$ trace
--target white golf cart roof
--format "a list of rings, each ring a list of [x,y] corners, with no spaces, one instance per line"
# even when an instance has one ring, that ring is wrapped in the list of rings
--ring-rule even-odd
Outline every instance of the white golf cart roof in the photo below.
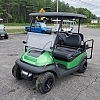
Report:
[[[4,19],[0,18],[0,22],[1,21]]]
[[[63,22],[74,22],[74,20],[63,20]],[[62,20],[51,20],[54,22],[60,22]]]

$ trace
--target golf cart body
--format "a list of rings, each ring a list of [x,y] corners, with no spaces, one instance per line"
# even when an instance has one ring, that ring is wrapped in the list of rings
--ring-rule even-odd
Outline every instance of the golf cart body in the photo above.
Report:
[[[34,32],[32,33],[36,32],[35,33],[47,34],[51,34],[51,29],[47,27],[45,23],[41,22],[35,22],[34,26],[32,22],[31,25],[32,26],[25,26],[25,31],[30,32]]]
[[[63,20],[62,29],[59,30],[61,31],[65,31],[63,32],[71,33],[73,31],[74,27],[74,22],[75,24],[74,20]],[[54,23],[54,25],[52,29],[52,32],[57,33],[59,26],[59,22],[62,20],[52,20]]]
[[[66,32],[71,33],[73,31],[74,27],[74,22],[75,24],[74,20],[64,20],[63,23],[63,29],[62,27],[63,31],[68,31]]]
[[[84,42],[84,38],[83,34],[79,33],[80,25],[80,20],[86,18],[86,16],[78,14],[70,13],[58,12],[47,12],[45,13],[31,13],[30,16],[44,16],[49,17],[60,18],[61,20],[61,22],[57,32],[57,34],[47,35],[49,34],[38,34],[36,37],[36,33],[32,34],[32,32],[28,32],[26,39],[27,40],[23,42],[25,45],[25,52],[20,58],[16,60],[15,64],[12,70],[12,73],[15,78],[20,79],[24,78],[30,80],[36,79],[36,87],[40,92],[45,93],[49,92],[52,88],[55,80],[55,75],[59,77],[59,78],[69,74],[77,71],[78,72],[83,73],[86,71],[87,65],[87,59],[91,59],[92,57],[93,43],[93,39],[85,41]],[[74,18],[79,19],[79,24],[78,31],[79,32],[70,34],[66,32],[59,32],[59,29],[62,28],[62,23],[64,18]],[[90,54],[88,58],[87,53],[86,51],[89,50],[90,48]],[[90,44],[92,45],[88,45],[88,42],[92,43]],[[43,43],[45,43],[47,44],[43,46]],[[39,43],[41,44],[38,45],[38,43]],[[38,46],[39,46],[41,47],[39,48]],[[39,41],[41,40],[42,42]],[[44,39],[41,39],[42,38]]]
[[[8,39],[8,36],[6,32],[5,33],[5,28],[3,23],[3,19],[1,17],[0,20],[0,35],[1,39],[3,37],[6,39]]]

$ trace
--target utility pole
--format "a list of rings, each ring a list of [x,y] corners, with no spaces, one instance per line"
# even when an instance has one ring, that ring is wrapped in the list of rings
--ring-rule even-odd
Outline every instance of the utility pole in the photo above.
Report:
[[[57,1],[57,13],[58,11],[58,0]],[[58,20],[58,18],[56,19]],[[58,25],[58,21],[57,22]]]
[[[57,13],[58,11],[58,0],[57,1]]]

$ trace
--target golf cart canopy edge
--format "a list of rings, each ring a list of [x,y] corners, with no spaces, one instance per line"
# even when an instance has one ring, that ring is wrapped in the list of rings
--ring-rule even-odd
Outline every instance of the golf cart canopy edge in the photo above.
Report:
[[[88,18],[84,15],[75,13],[63,12],[45,12],[43,13],[30,13],[29,16],[34,16],[32,17],[39,16],[51,17],[55,18],[53,17],[58,18],[62,18],[60,17],[67,18],[73,18],[84,19]]]

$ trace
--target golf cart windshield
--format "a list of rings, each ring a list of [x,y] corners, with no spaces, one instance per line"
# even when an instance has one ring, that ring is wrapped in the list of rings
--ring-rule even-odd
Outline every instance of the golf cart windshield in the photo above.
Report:
[[[50,47],[52,47],[56,36],[54,35],[56,34],[51,35],[45,34],[39,34],[31,32],[28,32],[27,36],[26,37],[26,42],[25,46],[28,46],[30,48],[35,48],[39,49],[50,50]]]
[[[41,27],[46,27],[46,24],[44,23],[40,23],[41,25]]]
[[[0,24],[0,32],[3,32],[4,30],[4,25],[2,24]]]
[[[0,32],[3,32],[4,30],[3,20],[4,19],[0,18]]]
[[[43,27],[46,27],[46,24],[41,22],[37,22],[36,24],[35,22],[35,27],[41,27],[39,26]]]

